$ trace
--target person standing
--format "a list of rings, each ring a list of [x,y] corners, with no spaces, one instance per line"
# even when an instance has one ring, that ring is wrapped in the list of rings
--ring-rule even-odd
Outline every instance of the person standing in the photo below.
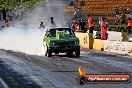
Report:
[[[5,8],[2,10],[3,20],[6,20],[6,13],[7,11],[5,9]]]
[[[71,25],[71,29],[74,31],[77,31],[77,26],[78,26],[75,20]]]
[[[128,34],[131,34],[132,23],[132,19],[130,18],[128,18],[128,25],[127,30],[128,28]]]
[[[79,30],[84,32],[85,34],[86,30],[85,28],[86,24],[85,21],[82,19],[80,19],[79,22]]]
[[[5,24],[3,20],[0,20],[0,32],[5,26]]]
[[[83,5],[84,7],[85,2],[82,0],[80,2],[81,9],[82,7]]]
[[[94,26],[93,20],[91,16],[89,15],[87,15],[88,26],[90,29],[89,28],[89,33],[93,34]]]
[[[56,23],[54,21],[54,17],[50,17],[50,22],[51,20],[50,27],[53,28],[57,27]]]
[[[45,29],[45,27],[43,23],[44,22],[40,22],[40,24],[39,28],[41,29]]]
[[[6,28],[11,26],[10,25],[10,24],[8,20],[5,21],[5,26]]]
[[[125,24],[126,20],[126,14],[124,13],[122,13],[120,17],[121,20],[120,21],[121,24]]]
[[[100,27],[101,25],[101,40],[107,40],[107,31],[108,25],[105,20],[107,19],[103,17],[102,20]]]

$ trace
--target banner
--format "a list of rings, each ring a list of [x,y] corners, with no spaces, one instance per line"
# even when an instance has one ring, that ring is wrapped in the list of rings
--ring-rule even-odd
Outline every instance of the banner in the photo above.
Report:
[[[124,42],[112,41],[104,41],[104,51],[115,53],[120,54],[128,54],[128,42]]]
[[[128,55],[132,56],[132,42],[129,42],[128,45]]]

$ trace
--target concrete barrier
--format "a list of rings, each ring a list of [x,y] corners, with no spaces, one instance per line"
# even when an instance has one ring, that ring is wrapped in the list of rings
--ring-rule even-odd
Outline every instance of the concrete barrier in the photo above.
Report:
[[[128,42],[128,47],[127,45],[128,49],[128,55],[132,56],[132,42]]]
[[[93,48],[95,50],[103,51],[103,46],[104,48],[103,43],[104,43],[103,40],[98,39],[94,39]]]
[[[106,41],[108,40],[104,41],[104,51],[115,53],[127,55],[128,53],[128,42],[124,42],[114,41]]]
[[[84,48],[88,48],[89,50],[89,38],[88,33],[84,33],[76,32],[75,35],[79,38],[81,47]]]
[[[81,47],[84,48],[97,50],[101,51],[105,51],[119,54],[128,55],[132,56],[132,42],[128,42],[116,41],[102,40],[98,39],[94,39],[93,37],[94,35],[86,33],[75,32],[76,36],[79,38]]]
[[[113,41],[126,41],[127,40],[127,36],[125,32],[117,32],[111,31],[107,31],[108,35],[108,40]],[[94,31],[93,35],[95,36],[97,32],[99,34],[101,33],[98,31]]]
[[[98,39],[94,39],[92,34],[85,33],[81,33],[77,32],[75,33],[78,38],[79,38],[81,47],[84,48],[91,49],[100,50],[100,52],[103,48],[103,40]]]

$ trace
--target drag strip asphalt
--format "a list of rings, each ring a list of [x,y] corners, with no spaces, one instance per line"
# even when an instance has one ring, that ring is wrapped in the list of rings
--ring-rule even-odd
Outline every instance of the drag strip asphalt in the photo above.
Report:
[[[81,85],[77,84],[76,79],[76,78],[78,75],[78,67],[81,66],[86,70],[87,74],[106,74],[123,73],[132,74],[132,58],[115,55],[111,55],[103,53],[91,51],[81,51],[81,57],[79,58],[72,57],[70,58],[65,55],[53,55],[53,56],[49,58],[44,56],[28,55],[20,52],[15,52],[8,50],[0,50],[0,71],[2,75],[0,75],[0,76],[5,83],[9,86],[9,88],[56,88],[130,88],[132,87],[132,83],[126,84],[89,84]],[[8,81],[8,80],[12,82],[12,86]],[[26,82],[27,84],[24,83]],[[22,85],[23,83],[23,87]]]

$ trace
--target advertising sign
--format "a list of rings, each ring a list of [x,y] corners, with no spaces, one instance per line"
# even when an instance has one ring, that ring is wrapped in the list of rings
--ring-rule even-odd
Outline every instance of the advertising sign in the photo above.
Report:
[[[122,54],[128,54],[128,42],[124,42],[112,41],[104,41],[104,51],[115,53]]]
[[[129,42],[128,45],[128,55],[132,56],[132,42]]]

